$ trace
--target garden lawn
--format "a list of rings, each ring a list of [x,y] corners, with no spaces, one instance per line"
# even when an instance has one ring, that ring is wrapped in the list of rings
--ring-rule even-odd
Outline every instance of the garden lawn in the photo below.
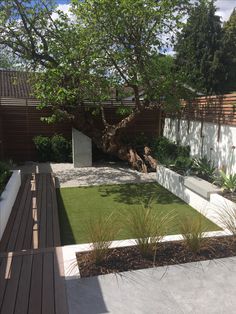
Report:
[[[142,203],[147,205],[150,200],[153,208],[157,211],[167,213],[172,211],[176,216],[173,222],[169,227],[169,234],[175,234],[179,233],[179,227],[181,219],[187,215],[195,218],[199,213],[174,195],[156,183],[143,183],[141,184],[132,184],[110,185],[84,187],[62,188],[57,190],[59,210],[60,229],[61,233],[61,240],[63,245],[79,243],[86,243],[89,241],[86,233],[86,228],[87,222],[91,219],[95,219],[101,215],[106,215],[113,212],[118,215],[124,213],[132,207],[141,206]],[[204,221],[207,227],[208,231],[220,230],[220,228],[204,217]],[[131,237],[126,230],[123,230],[116,239],[127,239]]]

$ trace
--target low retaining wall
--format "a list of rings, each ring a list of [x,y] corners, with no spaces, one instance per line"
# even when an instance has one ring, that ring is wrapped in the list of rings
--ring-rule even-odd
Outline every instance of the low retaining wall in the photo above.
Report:
[[[188,204],[195,209],[203,214],[209,219],[218,225],[223,228],[221,223],[218,218],[217,212],[220,210],[228,210],[226,209],[233,206],[236,207],[236,204],[226,199],[220,195],[216,193],[211,193],[209,199],[204,198],[195,191],[191,190],[184,185],[184,177],[169,169],[162,166],[158,166],[157,171],[157,182],[162,186],[168,190]]]
[[[10,214],[18,193],[21,183],[21,174],[20,170],[14,170],[5,188],[0,197],[0,241],[1,239],[3,234],[9,218]]]

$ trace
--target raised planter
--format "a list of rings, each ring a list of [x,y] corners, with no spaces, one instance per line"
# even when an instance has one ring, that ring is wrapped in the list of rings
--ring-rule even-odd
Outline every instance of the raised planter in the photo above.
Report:
[[[182,176],[171,170],[163,166],[158,166],[157,171],[157,182],[178,197],[195,209],[205,215],[209,219],[220,226],[221,224],[217,217],[217,211],[219,207],[219,202],[217,202],[217,191],[220,191],[215,186],[201,179],[189,176],[187,177]],[[212,199],[214,200],[212,203]]]
[[[236,208],[236,203],[226,198],[219,194],[212,194],[210,198],[210,202],[214,205],[223,210],[226,210],[232,208]]]
[[[0,197],[0,241],[1,239],[7,224],[10,214],[18,193],[21,183],[21,174],[20,170],[14,170],[5,188]]]

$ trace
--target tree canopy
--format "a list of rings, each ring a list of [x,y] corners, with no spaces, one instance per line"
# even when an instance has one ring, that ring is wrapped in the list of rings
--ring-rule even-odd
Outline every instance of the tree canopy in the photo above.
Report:
[[[36,90],[37,95],[45,105],[55,105],[55,112],[57,116],[63,112],[70,112],[71,108],[87,99],[94,100],[98,102],[111,97],[111,92],[114,88],[121,89],[125,86],[131,88],[135,97],[136,105],[140,107],[139,94],[140,89],[144,89],[147,103],[164,95],[173,103],[179,98],[181,89],[180,78],[177,78],[172,68],[172,58],[165,58],[162,53],[168,46],[173,44],[173,31],[180,29],[182,18],[186,13],[190,3],[189,0],[139,0],[135,2],[131,0],[101,1],[92,0],[84,1],[73,0],[71,10],[73,14],[73,20],[61,12],[57,12],[59,18],[53,18],[52,13],[56,11],[55,2],[51,1],[10,0],[1,2],[0,6],[1,12],[0,43],[9,47],[17,54],[29,62],[34,69],[41,72],[41,80],[37,79]]]
[[[223,31],[221,25],[220,17],[216,15],[216,9],[214,1],[201,0],[190,12],[187,22],[184,26],[182,31],[179,36],[177,44],[175,48],[176,52],[176,63],[178,71],[184,75],[187,83],[192,87],[205,94],[218,94],[223,92],[224,88],[224,83],[226,76],[226,71],[223,58],[222,44],[223,36]]]
[[[224,61],[226,69],[227,77],[226,75],[225,90],[228,91],[236,91],[236,9],[234,9],[229,19],[224,25],[223,29],[224,31],[223,43],[222,47],[224,55]]]
[[[26,60],[36,74],[33,78],[35,95],[41,100],[41,107],[50,106],[52,114],[46,121],[53,122],[65,117],[74,118],[74,125],[81,131],[92,138],[97,147],[107,153],[115,155],[124,160],[128,160],[135,167],[145,171],[147,163],[154,169],[156,164],[149,155],[149,150],[145,149],[140,154],[122,142],[122,135],[131,124],[147,110],[155,110],[161,107],[177,108],[180,98],[187,93],[180,73],[175,71],[172,57],[163,55],[165,51],[175,43],[175,33],[181,30],[183,22],[192,6],[192,0],[113,0],[88,0],[84,1],[76,0],[71,0],[71,8],[72,18],[57,10],[53,0],[9,0],[0,2],[0,44],[10,48],[17,55]],[[113,96],[115,90],[119,90],[123,95],[127,87],[134,99],[133,107],[125,107],[125,103],[121,101],[123,115],[118,122],[112,123],[107,119],[103,104],[104,100],[108,100]],[[103,128],[98,129],[94,123],[94,116],[96,112],[100,112]],[[140,91],[144,91],[144,101],[140,96]]]

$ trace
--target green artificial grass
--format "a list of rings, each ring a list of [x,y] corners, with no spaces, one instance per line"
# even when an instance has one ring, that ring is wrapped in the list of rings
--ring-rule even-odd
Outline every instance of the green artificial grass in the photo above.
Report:
[[[167,213],[173,210],[176,216],[175,220],[169,228],[169,234],[175,234],[179,233],[179,221],[187,215],[196,217],[199,213],[174,195],[156,183],[146,183],[142,184],[132,184],[108,185],[87,187],[65,188],[57,189],[57,193],[59,208],[59,215],[61,236],[61,240],[63,245],[88,242],[88,238],[86,234],[86,225],[89,219],[112,213],[118,214],[124,212],[132,207],[140,206],[141,202],[147,204],[152,196],[152,207],[158,211]],[[204,221],[209,231],[221,230],[218,226],[204,217]],[[127,239],[131,237],[125,229],[119,235],[117,239]]]

